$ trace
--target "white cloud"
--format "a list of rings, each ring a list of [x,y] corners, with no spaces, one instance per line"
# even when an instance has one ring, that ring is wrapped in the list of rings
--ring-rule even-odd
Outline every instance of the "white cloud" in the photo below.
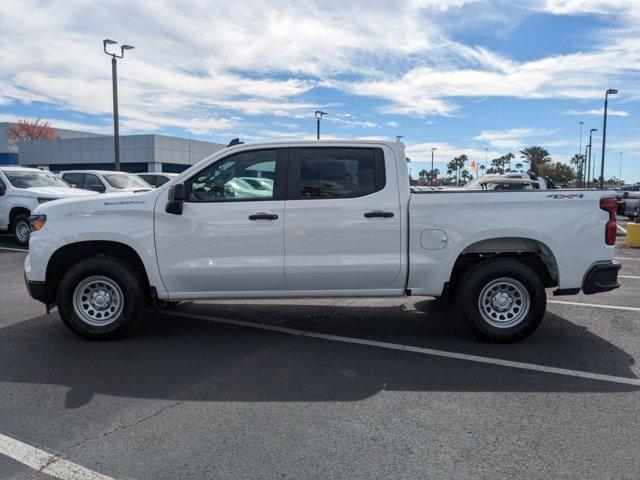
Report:
[[[468,97],[490,97],[590,99],[601,98],[605,87],[617,87],[627,99],[640,98],[640,2],[629,0],[554,0],[516,3],[466,0],[406,0],[395,2],[374,2],[363,0],[290,2],[285,0],[261,1],[186,0],[178,3],[167,0],[141,0],[134,2],[69,1],[64,3],[23,0],[18,10],[11,0],[0,0],[2,34],[0,38],[0,104],[15,102],[44,102],[63,109],[104,118],[111,113],[110,64],[101,47],[105,35],[137,46],[119,63],[121,112],[124,128],[151,130],[178,127],[205,134],[235,127],[240,122],[233,117],[268,115],[298,119],[308,118],[319,105],[311,94],[321,87],[381,100],[380,112],[404,115],[454,115]],[[518,61],[482,47],[455,42],[453,31],[473,7],[473,23],[514,28],[508,12],[515,7],[566,15],[593,13],[615,16],[617,28],[606,30],[606,42],[585,44],[585,51]],[[383,121],[333,116],[326,119],[343,128],[378,129]],[[386,127],[397,128],[397,122],[386,122]]]
[[[604,113],[604,107],[598,109],[593,109],[581,111],[573,109],[568,110],[564,113],[571,115],[582,116],[591,116],[593,115],[598,116],[602,116]],[[620,110],[616,110],[608,107],[607,111],[607,115],[614,116],[626,117],[630,114],[626,111]]]
[[[499,131],[493,130],[487,130],[483,131],[473,139],[477,140],[486,142],[493,147],[503,149],[517,149],[521,147],[526,143],[523,139],[528,138],[528,139],[542,137],[554,134],[556,132],[552,130],[525,128],[514,128],[512,129]]]

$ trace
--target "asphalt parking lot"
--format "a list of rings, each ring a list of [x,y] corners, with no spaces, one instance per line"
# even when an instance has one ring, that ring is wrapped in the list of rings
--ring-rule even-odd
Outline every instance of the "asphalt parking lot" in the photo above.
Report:
[[[56,312],[45,314],[43,305],[30,299],[23,285],[22,263],[26,255],[5,236],[0,238],[0,452],[0,478],[449,478],[640,478],[640,427],[640,254],[640,250],[623,248],[621,235],[615,256],[622,265],[620,290],[594,296],[551,297],[545,322],[530,338],[512,345],[483,344],[471,336],[452,310],[440,310],[430,298],[257,301],[222,301],[187,304],[175,310],[151,316],[139,332],[123,341],[100,343],[79,340],[63,326]]]

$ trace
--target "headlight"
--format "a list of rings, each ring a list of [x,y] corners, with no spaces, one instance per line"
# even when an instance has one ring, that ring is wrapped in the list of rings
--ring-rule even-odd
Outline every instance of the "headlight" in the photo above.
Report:
[[[33,215],[29,218],[30,224],[31,232],[35,232],[40,230],[44,225],[46,221],[46,215]]]
[[[44,198],[40,197],[37,199],[39,204],[41,204],[50,201],[54,200],[56,199],[50,198]]]

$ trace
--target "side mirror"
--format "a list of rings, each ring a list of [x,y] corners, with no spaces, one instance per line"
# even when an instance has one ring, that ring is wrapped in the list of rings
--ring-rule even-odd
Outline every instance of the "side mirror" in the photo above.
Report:
[[[88,187],[89,190],[94,191],[100,193],[105,193],[106,189],[107,188],[103,185],[92,185]]]
[[[165,210],[168,213],[177,215],[181,215],[183,211],[183,204],[186,199],[185,187],[183,183],[180,183],[173,186],[169,189],[168,197],[168,201]]]
[[[6,185],[4,183],[0,183],[0,196],[3,196],[6,192]]]

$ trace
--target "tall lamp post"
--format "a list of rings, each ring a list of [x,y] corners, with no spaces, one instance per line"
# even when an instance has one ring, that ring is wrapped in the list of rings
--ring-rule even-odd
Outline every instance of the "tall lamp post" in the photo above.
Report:
[[[586,182],[586,186],[589,187],[590,185],[591,179],[588,177],[591,176],[591,164],[592,142],[592,134],[598,130],[594,128],[592,128],[591,130],[590,128],[589,139],[589,143],[586,148],[588,152],[587,163],[587,167],[586,171],[587,175]]]
[[[622,161],[623,151],[619,152],[619,182],[621,186],[623,184],[622,179]]]
[[[578,154],[581,155],[582,149],[582,132],[584,123],[585,122],[581,121],[579,122],[580,128],[580,137]],[[578,170],[580,169],[581,171],[581,163],[579,158],[578,161],[576,165],[576,175],[578,175]]]
[[[326,112],[322,112],[324,111],[317,110],[315,113],[315,117],[317,121],[317,138],[319,141],[320,137],[320,123],[323,116],[329,114]]]
[[[400,142],[403,137],[404,139],[404,136],[400,135],[396,135],[396,142]]]
[[[110,53],[107,49],[107,45],[113,45],[118,43],[116,41],[108,39],[103,39],[103,47],[104,53],[112,57],[111,63],[112,65],[112,79],[113,101],[114,131],[114,157],[115,163],[114,167],[115,171],[120,171],[120,155],[119,132],[118,94],[117,91],[117,58],[123,59],[124,55],[124,51],[133,49],[133,46],[125,44],[120,46],[120,55],[118,55],[114,52]]]
[[[431,150],[431,170],[430,181],[430,185],[431,187],[433,183],[434,167],[434,152],[438,149],[434,147],[432,147]]]
[[[607,123],[607,115],[608,99],[608,95],[614,95],[618,93],[618,89],[608,89],[605,94],[604,110],[603,129],[602,142],[601,165],[599,188],[601,189],[603,188],[604,178],[605,152],[606,133]]]

